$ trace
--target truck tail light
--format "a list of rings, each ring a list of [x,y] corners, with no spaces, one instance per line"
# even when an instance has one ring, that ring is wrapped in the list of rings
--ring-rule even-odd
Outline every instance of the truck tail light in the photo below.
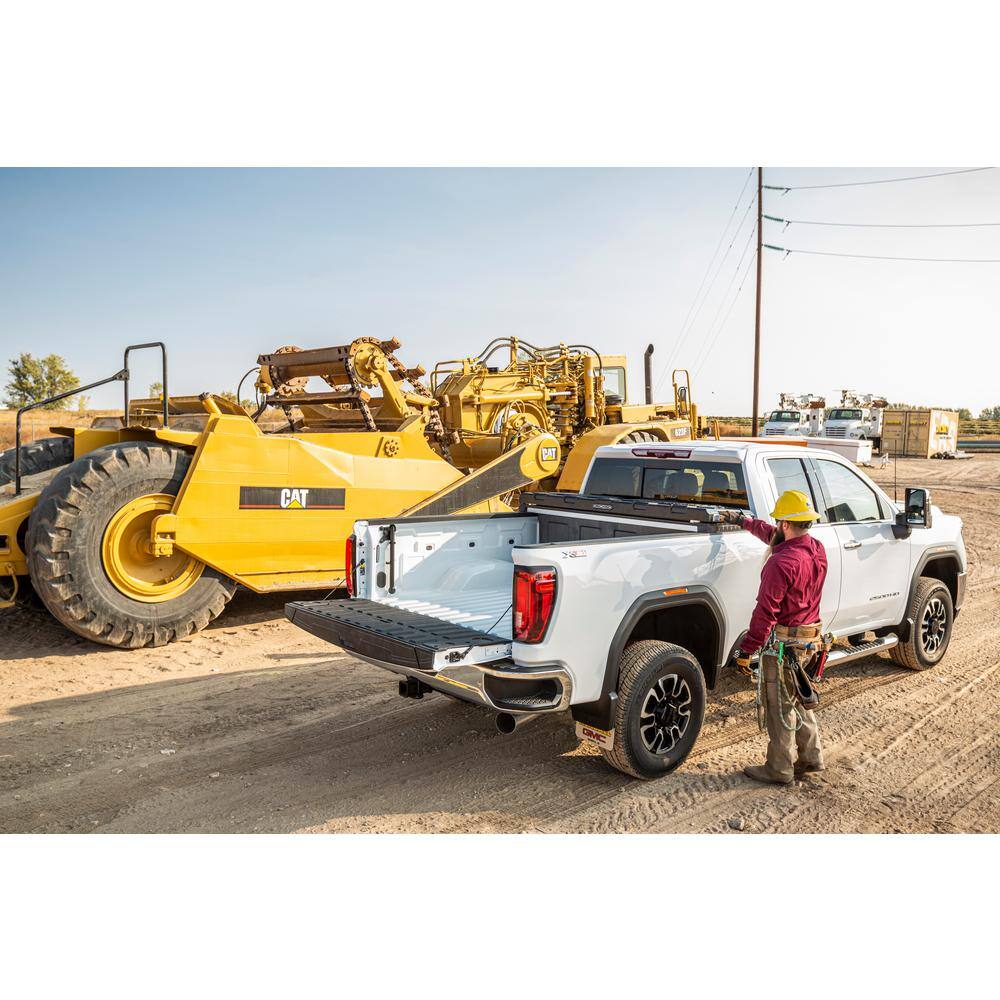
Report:
[[[351,535],[347,537],[345,544],[345,571],[347,592],[349,597],[355,596],[355,579],[354,552],[355,536]]]
[[[556,572],[554,568],[543,568],[537,569],[515,568],[513,586],[513,641],[527,643],[538,643],[544,638],[554,607],[556,594]]]

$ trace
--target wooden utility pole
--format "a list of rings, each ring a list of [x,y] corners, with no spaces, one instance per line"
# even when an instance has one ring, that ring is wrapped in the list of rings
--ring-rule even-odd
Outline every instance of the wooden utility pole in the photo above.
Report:
[[[762,270],[762,167],[758,167],[757,204],[757,248],[756,271],[756,299],[754,361],[753,392],[752,435],[757,437],[759,430],[759,379],[760,357],[761,309]]]

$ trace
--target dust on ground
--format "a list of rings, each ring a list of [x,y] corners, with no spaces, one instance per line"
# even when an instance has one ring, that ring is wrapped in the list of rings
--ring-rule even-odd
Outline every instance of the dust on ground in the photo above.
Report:
[[[1000,455],[966,461],[899,461],[899,483],[930,485],[939,506],[964,517],[971,568],[967,600],[945,660],[929,672],[913,673],[877,656],[847,665],[827,675],[820,718],[830,768],[788,789],[754,785],[739,775],[743,765],[760,760],[766,740],[757,731],[749,683],[729,676],[710,697],[706,723],[695,751],[676,773],[653,782],[637,782],[609,769],[599,755],[577,741],[570,717],[538,718],[510,736],[499,736],[485,711],[434,694],[416,702],[397,697],[396,679],[295,628],[283,618],[283,600],[240,593],[214,626],[190,640],[157,649],[126,651],[97,646],[71,636],[45,614],[20,609],[0,613],[0,832],[431,832],[865,832],[1000,831],[1000,648],[996,642],[1000,601]],[[893,468],[872,473],[891,489]]]

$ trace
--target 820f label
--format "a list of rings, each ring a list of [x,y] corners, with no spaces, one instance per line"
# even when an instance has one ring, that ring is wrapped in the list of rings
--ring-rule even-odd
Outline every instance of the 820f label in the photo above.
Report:
[[[295,510],[311,509],[332,510],[343,510],[345,506],[345,488],[310,488],[260,487],[240,486],[239,509]]]

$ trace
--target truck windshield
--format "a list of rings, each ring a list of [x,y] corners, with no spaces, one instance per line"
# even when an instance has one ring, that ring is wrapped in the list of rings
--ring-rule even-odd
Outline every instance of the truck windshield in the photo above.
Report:
[[[747,508],[748,504],[742,466],[736,463],[713,460],[678,459],[608,458],[598,457],[594,462],[583,491],[587,494],[618,497],[629,499],[665,500]]]
[[[830,413],[829,420],[862,420],[862,411],[859,409],[833,409]]]
[[[791,411],[778,410],[780,411],[774,411],[770,414],[769,421],[774,422],[798,422],[800,418],[799,412]]]

